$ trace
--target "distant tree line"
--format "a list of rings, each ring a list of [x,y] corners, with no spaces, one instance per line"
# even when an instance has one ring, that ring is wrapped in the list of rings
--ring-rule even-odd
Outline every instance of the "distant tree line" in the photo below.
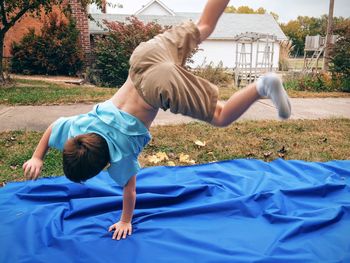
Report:
[[[292,51],[292,56],[303,56],[304,53],[305,39],[307,35],[313,36],[318,35],[325,36],[327,31],[327,24],[328,16],[324,15],[319,18],[304,16],[299,16],[296,20],[292,20],[287,23],[281,23],[280,25],[285,35],[291,39],[294,47]],[[336,35],[343,36],[350,31],[350,19],[341,17],[334,17],[333,34]]]
[[[231,6],[227,6],[225,10],[225,13],[229,13],[246,14],[266,14],[268,13],[267,10],[261,7],[255,10],[254,9],[249,7],[250,6],[242,6],[235,8],[237,7]],[[274,20],[278,21],[279,17],[278,14],[277,14],[273,12],[268,12],[276,19]]]
[[[303,56],[304,50],[305,39],[307,35],[313,36],[318,35],[325,36],[327,31],[327,24],[328,16],[324,15],[318,18],[306,16],[298,16],[296,20],[292,20],[286,23],[279,23],[283,31],[288,38],[291,39],[294,47],[292,51],[291,55],[296,56]],[[273,12],[269,12],[265,9],[261,7],[255,10],[248,6],[239,6],[241,7],[228,6],[225,10],[226,13],[249,14],[271,14],[278,22],[279,15]],[[334,20],[333,34],[336,35],[343,36],[350,31],[350,19],[342,17],[335,17]]]

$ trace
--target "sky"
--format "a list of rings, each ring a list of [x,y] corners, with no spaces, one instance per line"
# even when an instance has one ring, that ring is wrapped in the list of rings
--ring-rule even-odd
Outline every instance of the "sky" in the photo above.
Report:
[[[236,7],[246,5],[255,9],[261,7],[265,8],[268,12],[273,12],[279,14],[279,22],[287,22],[291,20],[296,19],[299,15],[319,17],[324,14],[328,14],[329,4],[329,0],[231,0],[229,4]],[[160,0],[169,8],[176,12],[196,12],[200,13],[203,9],[207,0]],[[123,5],[123,8],[115,8],[107,7],[107,13],[111,13],[132,14],[141,9],[143,5],[147,4],[151,0],[106,0],[111,3],[119,3]],[[334,15],[337,16],[350,17],[350,0],[335,0]]]

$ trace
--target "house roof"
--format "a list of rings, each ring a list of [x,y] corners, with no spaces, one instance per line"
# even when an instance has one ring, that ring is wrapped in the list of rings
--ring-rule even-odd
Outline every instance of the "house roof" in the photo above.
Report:
[[[214,31],[208,39],[233,40],[238,35],[247,32],[251,32],[265,34],[275,34],[278,40],[287,40],[287,38],[271,14],[240,14],[224,13],[220,18]],[[135,16],[145,23],[152,22],[156,22],[162,25],[167,25],[172,26],[188,20],[197,21],[200,17],[201,13],[176,13],[176,16],[139,15]],[[100,24],[103,25],[103,20],[125,22],[127,17],[132,15],[110,14],[91,14],[94,19]],[[107,31],[106,27],[99,27],[95,21],[89,21],[89,29],[91,34],[99,34]]]
[[[135,15],[140,15],[149,8],[153,5],[157,5],[164,9],[164,11],[168,13],[168,14],[173,16],[176,15],[176,14],[163,3],[159,0],[154,0],[152,1],[151,1],[135,13]]]

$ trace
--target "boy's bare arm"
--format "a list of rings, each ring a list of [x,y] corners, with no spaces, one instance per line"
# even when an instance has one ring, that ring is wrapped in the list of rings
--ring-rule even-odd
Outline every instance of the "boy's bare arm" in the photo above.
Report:
[[[224,11],[226,7],[229,2],[229,0],[208,0],[206,5],[198,22],[197,23],[198,28],[200,32],[200,40],[201,42],[205,40],[214,30],[218,20]]]
[[[136,199],[136,176],[132,176],[126,185],[123,190],[123,208],[122,215],[120,220],[123,222],[130,223],[132,220],[135,205]]]
[[[114,229],[113,237],[111,238],[115,239],[120,240],[121,237],[126,238],[127,234],[131,236],[132,230],[132,225],[131,223],[135,206],[136,200],[136,176],[132,176],[126,185],[123,190],[123,208],[121,217],[120,221],[116,223],[109,227],[109,232],[113,231]]]
[[[46,130],[43,135],[38,144],[32,156],[32,158],[23,164],[24,175],[29,179],[37,179],[40,175],[42,170],[43,164],[43,160],[47,152],[48,148],[48,144],[52,129],[52,123]]]

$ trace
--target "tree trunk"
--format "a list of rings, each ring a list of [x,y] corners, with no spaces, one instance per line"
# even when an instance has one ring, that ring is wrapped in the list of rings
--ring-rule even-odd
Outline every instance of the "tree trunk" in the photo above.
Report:
[[[4,75],[3,68],[3,57],[4,41],[4,35],[2,34],[0,34],[0,56],[1,60],[0,67],[0,83],[1,85],[5,83],[6,80]]]
[[[331,43],[333,31],[333,22],[334,4],[334,0],[330,0],[329,10],[328,21],[327,29],[326,42],[325,50],[324,55],[324,59],[323,70],[328,71],[329,67],[330,54],[331,50]]]

